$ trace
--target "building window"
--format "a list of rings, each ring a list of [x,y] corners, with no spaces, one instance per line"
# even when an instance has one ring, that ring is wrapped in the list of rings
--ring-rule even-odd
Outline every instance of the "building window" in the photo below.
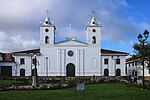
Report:
[[[109,59],[104,59],[104,64],[108,64]]]
[[[97,68],[97,60],[94,56],[91,61],[92,65],[93,70],[94,69]]]
[[[104,69],[104,74],[105,76],[109,76],[109,70],[108,69]]]
[[[116,59],[116,64],[120,64],[120,59],[118,59],[120,58]]]
[[[91,30],[95,33],[96,31],[96,29]]]
[[[48,32],[49,30],[50,29],[45,29],[45,32]]]
[[[48,21],[45,21],[46,24],[48,24]]]
[[[49,37],[47,35],[45,38],[45,44],[49,44]]]
[[[23,65],[21,64],[25,64],[25,59],[23,58],[20,59],[20,64]]]
[[[72,57],[74,54],[72,50],[69,50],[68,52],[68,56]]]
[[[96,44],[96,37],[94,35],[92,38],[92,44]]]

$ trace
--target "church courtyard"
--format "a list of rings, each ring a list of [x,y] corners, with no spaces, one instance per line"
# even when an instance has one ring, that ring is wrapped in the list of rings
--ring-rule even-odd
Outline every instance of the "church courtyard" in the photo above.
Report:
[[[84,91],[80,91],[76,92],[75,87],[67,89],[49,90],[31,90],[11,91],[1,91],[0,94],[0,100],[150,100],[149,93],[150,95],[150,91],[148,90],[142,90],[142,89],[121,84],[116,83],[112,83],[106,84],[102,83],[100,84],[96,84],[86,85],[85,92],[85,98],[84,95]],[[76,95],[77,92],[77,97]]]

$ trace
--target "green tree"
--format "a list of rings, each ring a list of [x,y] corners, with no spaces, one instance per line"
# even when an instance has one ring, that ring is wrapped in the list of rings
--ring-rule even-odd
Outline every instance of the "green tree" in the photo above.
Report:
[[[133,55],[133,59],[137,59],[136,60],[138,59],[142,64],[143,59],[146,64],[145,63],[145,67],[150,68],[150,41],[147,40],[148,36],[147,38],[140,41],[140,43],[134,43],[133,47],[134,49],[135,55]],[[143,34],[146,32],[148,32],[146,29]]]

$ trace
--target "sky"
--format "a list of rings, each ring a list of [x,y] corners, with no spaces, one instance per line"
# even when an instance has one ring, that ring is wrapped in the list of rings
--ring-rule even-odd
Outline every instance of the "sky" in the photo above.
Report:
[[[95,16],[97,21],[101,23],[102,27],[102,41],[101,41],[103,50],[104,49],[114,50],[131,53],[131,56],[134,52],[132,47],[134,42],[138,42],[137,38],[138,34],[143,33],[146,28],[150,32],[150,15],[149,11],[150,7],[150,0],[0,0],[0,52],[11,52],[23,50],[35,49],[40,47],[40,35],[39,26],[41,22],[43,22],[46,16],[46,11],[49,11],[48,15],[49,15],[51,21],[55,23],[56,29],[56,42],[61,41],[70,36],[70,28],[69,24],[71,23],[72,27],[71,28],[71,36],[76,38],[77,40],[85,42],[85,28],[87,23],[90,22],[92,15],[92,11],[95,11]]]

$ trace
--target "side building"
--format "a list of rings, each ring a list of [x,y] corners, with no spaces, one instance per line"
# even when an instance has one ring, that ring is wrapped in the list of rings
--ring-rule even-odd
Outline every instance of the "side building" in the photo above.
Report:
[[[16,65],[15,66],[15,61],[13,57],[10,53],[0,53],[0,76],[4,77],[8,77],[13,76],[16,74],[12,72],[15,72],[14,69]]]
[[[135,76],[139,77],[137,78],[142,78],[143,74],[143,66],[142,66],[140,61],[138,59],[134,59],[131,57],[129,58],[127,58],[126,61],[127,75],[130,75],[134,77]],[[149,68],[145,66],[149,66],[146,64],[146,62],[144,62],[145,64],[143,65],[145,65],[144,70],[144,77],[146,80],[150,80],[150,68]]]

